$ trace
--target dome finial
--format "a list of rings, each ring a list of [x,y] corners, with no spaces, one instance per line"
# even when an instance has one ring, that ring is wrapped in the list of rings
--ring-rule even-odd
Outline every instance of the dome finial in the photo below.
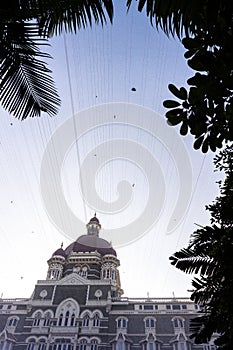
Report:
[[[63,248],[63,241],[61,244],[61,248]]]

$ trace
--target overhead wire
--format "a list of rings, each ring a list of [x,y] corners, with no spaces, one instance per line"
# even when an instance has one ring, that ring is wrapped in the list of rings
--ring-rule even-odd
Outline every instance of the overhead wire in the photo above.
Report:
[[[75,141],[75,148],[77,160],[77,164],[78,166],[76,167],[77,175],[79,174],[79,178],[81,190],[83,193],[83,184],[82,175],[80,171],[81,163],[80,158],[80,154],[78,146],[78,134],[77,130],[78,126],[75,118],[75,114],[74,101],[72,88],[71,73],[71,72],[68,53],[67,46],[66,35],[63,35],[65,52],[65,56],[66,64],[68,79],[69,89],[70,99],[72,114],[73,125],[74,129],[76,143]],[[86,222],[87,222],[87,215],[85,203],[83,197],[83,204],[84,214]]]

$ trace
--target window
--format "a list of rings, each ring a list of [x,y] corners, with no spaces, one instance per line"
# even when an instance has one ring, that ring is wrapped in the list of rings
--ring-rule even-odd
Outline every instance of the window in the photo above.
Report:
[[[6,340],[0,339],[0,350],[10,350],[11,346],[11,343],[10,342]]]
[[[100,323],[99,317],[96,313],[96,315],[94,315],[93,322],[93,327],[99,327]]]
[[[173,347],[174,349],[175,350],[187,350],[186,343],[187,342],[182,342],[184,341],[176,343],[175,343]]]
[[[86,315],[85,315],[82,321],[82,326],[84,327],[88,327],[89,325],[90,318],[88,314]]]
[[[71,326],[75,326],[75,315],[74,312],[71,316],[71,323],[70,324]]]
[[[176,304],[174,304],[173,306],[172,304],[172,309],[175,310],[180,310],[181,309],[180,305]]]
[[[88,272],[88,266],[82,266],[84,267],[79,266],[75,266],[73,269],[73,272],[75,272],[79,275],[84,278],[87,278]]]
[[[98,350],[98,342],[95,338],[95,340],[91,340],[90,349],[91,350]]]
[[[148,341],[145,342],[143,346],[143,350],[160,350],[160,344],[153,339],[155,338],[149,338]]]
[[[54,348],[52,349],[57,350],[71,350],[73,349],[73,345],[71,344],[71,340],[66,338],[57,338],[59,339],[55,339]]]
[[[18,322],[18,319],[14,317],[9,319],[8,320],[7,325],[10,327],[16,327]]]
[[[42,313],[40,312],[36,312],[35,317],[34,315],[33,326],[39,326],[40,325],[40,321],[42,317]]]
[[[144,305],[144,310],[153,310],[153,305]]]
[[[108,279],[110,278],[110,269],[106,269],[105,274],[105,278]]]
[[[65,315],[65,319],[64,326],[68,326],[70,316],[70,312],[68,310]]]
[[[38,345],[38,349],[36,350],[46,350],[46,341],[44,339],[40,339]]]
[[[116,274],[115,267],[108,265],[109,266],[105,266],[102,271],[102,275],[103,279],[110,279],[115,280],[116,278]]]
[[[70,299],[66,300],[59,305],[56,311],[55,317],[57,318],[57,326],[66,327],[72,327],[76,325],[76,318],[79,314],[79,305],[73,300],[68,300]]]
[[[27,350],[35,350],[35,339],[31,339],[28,341]]]
[[[215,350],[216,348],[216,346],[214,344],[210,345],[211,344],[206,344],[203,346],[203,350]]]
[[[117,328],[126,328],[127,326],[127,320],[124,318],[120,318],[118,319],[117,320]]]
[[[177,328],[184,328],[184,320],[183,320],[179,318],[175,318],[173,321],[174,323],[174,327]]]
[[[148,350],[154,350],[154,342],[150,341],[149,343],[148,341]]]
[[[45,327],[50,325],[51,319],[51,313],[50,312],[46,312],[44,316],[44,323],[43,324]]]
[[[87,340],[85,339],[81,339],[83,340],[80,340],[79,346],[79,350],[86,350],[87,348]]]
[[[186,344],[183,342],[181,342],[180,345],[180,350],[186,350]]]
[[[155,328],[155,320],[152,318],[147,318],[145,321],[145,327],[148,328]]]
[[[58,326],[62,326],[63,317],[63,313],[62,312],[59,316],[57,324]]]
[[[2,340],[4,339],[0,340],[0,349],[3,350],[10,350],[12,345],[12,343],[6,340]]]
[[[122,338],[121,334],[114,346],[114,349],[117,350],[130,350],[130,344]]]
[[[168,305],[167,303],[166,308],[168,310],[170,310],[171,309],[171,305]]]
[[[124,342],[125,341],[121,340],[117,342],[116,350],[124,350]]]
[[[183,304],[185,305],[182,305],[182,309],[185,310],[187,309],[187,305]]]

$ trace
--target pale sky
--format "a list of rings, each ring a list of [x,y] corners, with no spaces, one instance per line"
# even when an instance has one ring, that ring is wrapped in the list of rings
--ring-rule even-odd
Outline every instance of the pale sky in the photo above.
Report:
[[[53,39],[49,51],[54,59],[49,62],[62,102],[58,116],[51,118],[46,115],[20,122],[1,109],[0,148],[0,186],[1,190],[0,219],[0,293],[4,298],[30,297],[37,279],[45,279],[47,271],[47,261],[63,241],[65,247],[85,232],[85,225],[96,211],[103,229],[100,234],[114,244],[121,262],[120,268],[122,287],[127,297],[144,297],[148,294],[153,297],[185,296],[189,296],[187,289],[191,289],[190,278],[170,265],[168,257],[178,249],[186,245],[190,235],[197,227],[195,223],[206,225],[210,217],[205,211],[205,205],[213,201],[219,191],[215,182],[219,177],[213,170],[211,153],[206,156],[192,148],[193,137],[181,137],[177,129],[166,125],[162,100],[172,97],[166,86],[171,82],[182,87],[192,74],[183,58],[183,48],[176,39],[169,39],[162,33],[155,30],[144,15],[131,10],[127,15],[123,3],[116,8],[114,24],[80,31],[76,36],[63,36]],[[52,169],[44,170],[42,162],[48,154],[48,148],[55,150],[50,163]],[[66,212],[61,204],[55,181],[60,170],[59,187],[67,207]],[[167,235],[167,227],[177,220],[180,226]],[[65,232],[51,215],[51,210],[58,213]],[[174,218],[173,212],[179,197],[181,201]],[[122,245],[116,236],[125,231]],[[58,167],[59,158],[64,151],[63,164]],[[121,181],[125,181],[121,192],[117,192]],[[187,211],[181,208],[184,203]]]

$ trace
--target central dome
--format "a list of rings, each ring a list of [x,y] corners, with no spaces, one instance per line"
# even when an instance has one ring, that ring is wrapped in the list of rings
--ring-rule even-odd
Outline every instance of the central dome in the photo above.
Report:
[[[92,218],[91,218],[89,222],[86,226],[87,226],[87,235],[81,235],[76,241],[72,243],[64,250],[60,248],[53,253],[53,256],[60,256],[66,259],[72,252],[76,253],[98,252],[101,256],[108,255],[112,255],[117,256],[116,251],[112,247],[111,243],[106,240],[99,237],[99,230],[102,228],[96,215]]]
[[[78,253],[79,252],[92,252],[96,251],[102,255],[102,256],[105,255],[110,254],[116,256],[116,252],[108,241],[98,237],[99,236],[86,235],[82,235],[74,242],[69,245],[65,250],[65,254],[68,255],[72,252]]]

